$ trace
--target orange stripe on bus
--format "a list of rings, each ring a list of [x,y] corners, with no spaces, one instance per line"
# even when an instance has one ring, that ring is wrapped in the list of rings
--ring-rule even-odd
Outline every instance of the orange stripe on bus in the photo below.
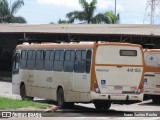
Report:
[[[122,67],[120,66],[125,67],[143,67],[143,65],[128,65],[116,64],[95,64],[95,66],[111,66]]]

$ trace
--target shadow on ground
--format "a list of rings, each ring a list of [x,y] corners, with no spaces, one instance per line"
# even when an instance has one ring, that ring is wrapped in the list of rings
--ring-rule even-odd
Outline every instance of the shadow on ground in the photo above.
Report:
[[[124,113],[127,114],[133,114],[133,112],[118,111],[110,109],[107,111],[101,111],[97,110],[94,108],[93,108],[77,105],[77,104],[73,106],[75,107],[69,108],[59,109],[53,112],[54,111],[50,112],[46,112],[42,114],[45,117],[101,117],[99,116],[103,117],[107,117],[111,116],[114,117],[112,116],[117,117],[124,117]],[[56,105],[56,102],[51,100],[35,100],[35,102],[44,103],[50,104],[52,105]]]

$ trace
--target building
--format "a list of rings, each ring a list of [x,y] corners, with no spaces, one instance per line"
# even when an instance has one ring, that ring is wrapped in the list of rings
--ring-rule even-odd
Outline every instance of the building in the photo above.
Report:
[[[98,41],[119,42],[129,42],[139,44],[146,48],[160,48],[160,25],[125,25],[117,24],[119,25],[105,24],[79,24],[75,25],[75,24],[70,25],[66,24],[56,25],[58,24],[48,25],[38,25],[16,24],[1,24],[0,27],[0,77],[6,77],[11,76],[12,64],[12,58],[13,52],[17,44],[20,44],[24,42],[32,43],[55,42],[61,43],[62,42],[72,42],[89,41],[93,41],[97,42]]]

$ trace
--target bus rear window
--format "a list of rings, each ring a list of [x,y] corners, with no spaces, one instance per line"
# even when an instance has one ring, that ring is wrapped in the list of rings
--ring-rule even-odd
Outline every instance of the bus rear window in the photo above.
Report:
[[[120,50],[120,56],[137,56],[137,50]]]

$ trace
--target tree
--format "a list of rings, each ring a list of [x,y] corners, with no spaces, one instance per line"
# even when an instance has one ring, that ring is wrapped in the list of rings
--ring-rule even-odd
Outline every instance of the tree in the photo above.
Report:
[[[120,22],[120,15],[118,14],[116,15],[112,12],[114,11],[108,11],[103,14],[108,17],[109,17],[110,23],[115,24],[119,24]]]
[[[94,13],[96,9],[97,0],[93,0],[89,3],[85,0],[79,0],[79,3],[83,9],[82,11],[75,11],[69,12],[66,16],[69,20],[70,23],[73,23],[76,19],[80,21],[87,22],[88,24],[93,23],[99,23],[103,22],[106,23],[110,23],[109,18],[103,14],[100,13],[94,16]]]
[[[58,22],[58,24],[68,24],[70,22],[66,20],[59,19]]]
[[[23,17],[19,16],[18,17],[14,15],[17,13],[17,12],[24,4],[23,0],[18,0],[14,1],[12,5],[11,4],[9,8],[9,4],[7,0],[1,0],[0,3],[0,23],[24,23],[28,22]]]

